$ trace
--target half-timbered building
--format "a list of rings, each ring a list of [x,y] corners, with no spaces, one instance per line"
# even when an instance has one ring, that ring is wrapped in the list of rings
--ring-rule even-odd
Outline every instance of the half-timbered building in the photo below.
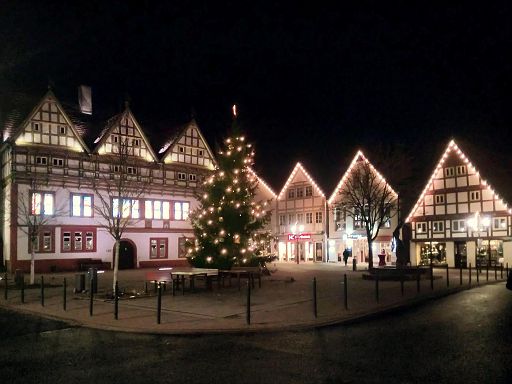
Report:
[[[328,242],[328,261],[341,261],[343,253],[346,249],[350,255],[350,262],[354,259],[358,262],[368,262],[368,253],[369,245],[365,228],[360,216],[352,216],[347,214],[347,210],[343,207],[343,203],[341,193],[346,186],[346,182],[354,168],[361,162],[366,162],[370,164],[371,171],[375,173],[377,180],[386,182],[379,172],[371,164],[362,151],[358,151],[352,160],[348,168],[339,181],[335,189],[328,200],[329,209]],[[379,263],[378,254],[386,254],[386,263],[393,264],[396,260],[396,254],[392,234],[398,223],[398,217],[395,206],[388,214],[389,218],[385,221],[372,245],[373,260],[374,266]],[[397,193],[388,185],[391,194],[398,198]]]
[[[411,264],[427,265],[431,263],[465,267],[469,265],[495,265],[502,262],[512,263],[511,220],[511,210],[507,204],[494,189],[457,144],[452,139],[446,148],[407,219],[411,226],[412,238],[410,245]]]

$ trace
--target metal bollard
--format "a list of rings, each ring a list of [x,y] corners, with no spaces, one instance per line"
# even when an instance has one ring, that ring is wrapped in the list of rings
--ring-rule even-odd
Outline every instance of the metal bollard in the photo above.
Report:
[[[25,295],[24,288],[25,290],[24,278],[23,278],[21,282],[21,303],[25,303]]]
[[[114,295],[114,316],[115,320],[118,320],[118,308],[119,294],[118,281],[116,281]]]
[[[472,266],[470,262],[469,265],[469,272],[468,285],[471,286],[472,280]]]
[[[348,284],[347,280],[347,276],[348,275],[344,274],[344,307],[346,311],[348,308],[348,289],[347,284]]]
[[[41,306],[45,307],[44,306],[44,278],[45,277],[41,276]]]
[[[148,290],[147,281],[145,281],[144,284],[144,292],[147,296],[148,293]]]
[[[93,316],[93,301],[94,291],[92,287],[93,287],[93,278],[91,273],[90,285],[89,294],[90,292],[89,310],[90,317],[91,316]]]
[[[160,283],[158,283],[157,286],[158,297],[157,300],[157,324],[160,324],[161,322],[161,307],[162,289]]]
[[[250,279],[248,279],[247,284],[247,292],[246,311],[246,322],[249,326],[251,323],[251,286]]]
[[[353,259],[353,271],[357,271],[357,261],[355,257]]]
[[[416,266],[416,277],[417,293],[421,292],[420,291],[420,271],[419,266]]]
[[[460,284],[461,286],[463,282],[462,269],[462,264],[459,269],[459,274]]]
[[[500,268],[500,278],[503,279],[503,263],[501,263]]]
[[[447,264],[446,266],[446,284],[448,288],[449,286],[449,268]]]
[[[316,277],[314,277],[313,280],[313,303],[314,315],[316,319],[317,317],[317,286]]]
[[[63,310],[66,311],[67,309],[67,282],[65,277],[63,280]]]
[[[480,272],[477,264],[476,269],[476,275],[477,285],[479,285],[479,274]]]
[[[490,280],[489,279],[489,264],[487,264],[486,267],[486,281]]]
[[[4,299],[7,300],[8,300],[8,282],[7,277],[8,277],[7,273],[5,273],[4,278],[5,287],[4,292]]]
[[[379,300],[379,281],[378,270],[376,270],[375,273],[375,295],[376,301],[378,304]]]

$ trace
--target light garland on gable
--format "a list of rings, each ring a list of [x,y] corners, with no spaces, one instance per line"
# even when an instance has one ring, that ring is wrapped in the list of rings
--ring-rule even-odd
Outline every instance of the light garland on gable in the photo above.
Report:
[[[300,169],[305,175],[309,181],[315,188],[320,195],[324,198],[325,198],[325,196],[323,192],[317,184],[312,178],[299,161],[296,165],[286,182],[284,186],[280,192],[277,198],[279,200],[282,198],[289,185],[299,170]]]
[[[328,201],[328,204],[331,205],[335,200],[336,196],[338,196],[339,192],[349,176],[353,168],[357,163],[360,157],[365,163],[369,164],[370,168],[379,178],[382,182],[386,183],[389,188],[394,195],[398,198],[398,195],[390,185],[386,181],[386,180],[377,170],[365,156],[361,150],[358,150],[347,170],[342,177]]]
[[[247,168],[250,174],[257,179],[258,183],[261,183],[271,194],[273,198],[276,198],[277,196],[276,194],[268,184],[258,176],[254,170],[249,166]]]
[[[436,175],[443,166],[444,163],[449,156],[450,152],[454,151],[470,170],[474,173],[480,178],[480,173],[476,169],[469,159],[462,151],[457,145],[453,139],[449,143],[440,159],[435,168],[428,182],[424,188],[419,198],[411,211],[406,219],[406,222],[409,222],[413,215],[417,210],[424,198],[429,188],[432,184],[434,180]],[[488,184],[487,180],[481,179],[480,182],[481,185],[489,189],[492,193],[494,198],[502,203],[509,214],[512,214],[512,209],[509,208],[507,203],[501,198],[499,196],[492,187]]]

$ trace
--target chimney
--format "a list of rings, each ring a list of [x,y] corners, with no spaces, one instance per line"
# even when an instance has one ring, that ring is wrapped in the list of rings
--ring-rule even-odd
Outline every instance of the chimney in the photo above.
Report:
[[[91,88],[88,86],[84,85],[80,85],[78,88],[78,97],[79,105],[81,113],[86,114],[92,115],[92,97]]]

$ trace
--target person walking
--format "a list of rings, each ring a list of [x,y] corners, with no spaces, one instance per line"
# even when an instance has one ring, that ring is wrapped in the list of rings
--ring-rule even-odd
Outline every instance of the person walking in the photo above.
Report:
[[[348,260],[349,256],[349,252],[348,249],[345,249],[343,253],[343,258],[345,265],[346,267],[347,265]]]

